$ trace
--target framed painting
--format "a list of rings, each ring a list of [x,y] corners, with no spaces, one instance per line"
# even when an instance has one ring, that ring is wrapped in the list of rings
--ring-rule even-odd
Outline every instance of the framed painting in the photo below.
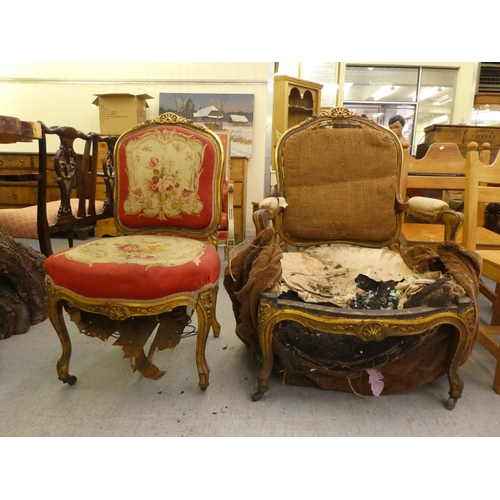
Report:
[[[159,102],[159,113],[173,112],[179,115],[202,123],[216,132],[229,134],[230,141],[230,156],[242,156],[250,158],[252,154],[253,129],[254,94],[228,94],[186,93],[160,93]]]

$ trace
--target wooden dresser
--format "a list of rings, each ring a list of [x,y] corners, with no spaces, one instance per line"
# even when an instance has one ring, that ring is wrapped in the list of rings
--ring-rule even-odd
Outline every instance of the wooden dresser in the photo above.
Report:
[[[240,243],[245,239],[246,231],[246,198],[247,170],[248,158],[243,156],[232,156],[230,160],[230,173],[229,178],[234,181],[234,193],[233,198],[235,240],[236,245]]]
[[[0,185],[0,209],[9,208],[21,208],[27,206],[37,205],[37,190],[36,183],[30,181],[7,185]],[[38,153],[0,153],[0,168],[3,174],[11,175],[35,173],[38,171]],[[47,202],[56,200],[60,200],[60,191],[57,182],[52,158],[49,155],[48,160],[47,183]]]
[[[5,184],[0,184],[0,209],[9,208],[20,208],[37,204],[37,188],[35,182],[24,182],[9,185]],[[34,173],[38,171],[38,164],[39,160],[38,153],[34,152],[28,153],[0,153],[0,167],[2,174],[21,174]],[[53,157],[53,153],[47,154],[47,202],[49,202],[61,199],[60,191],[57,181],[57,176],[54,169]],[[102,201],[106,199],[106,193],[104,180],[98,177],[96,187],[96,199]],[[107,151],[107,144],[103,142],[99,144],[99,158],[105,155]]]

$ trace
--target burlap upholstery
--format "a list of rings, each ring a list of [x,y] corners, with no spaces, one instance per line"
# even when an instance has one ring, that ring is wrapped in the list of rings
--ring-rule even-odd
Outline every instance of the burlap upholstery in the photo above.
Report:
[[[367,241],[378,242],[390,240],[397,233],[397,220],[394,207],[394,200],[398,168],[396,149],[399,145],[388,136],[373,129],[358,128],[332,129],[325,128],[321,130],[303,130],[289,137],[283,150],[283,163],[286,174],[284,195],[288,204],[283,214],[283,222],[287,233],[294,238],[316,240],[343,240],[355,242]],[[342,155],[335,154],[336,149],[344,151]]]
[[[232,300],[237,324],[236,333],[250,348],[261,367],[252,399],[257,402],[267,391],[272,369],[282,372],[284,382],[350,391],[365,395],[381,395],[380,377],[385,378],[384,395],[414,388],[447,372],[450,384],[448,408],[452,408],[462,392],[463,384],[457,374],[458,366],[466,360],[477,338],[477,292],[481,263],[454,242],[443,243],[435,256],[426,247],[418,249],[418,254],[396,253],[403,215],[408,212],[408,206],[401,198],[402,147],[394,133],[369,119],[343,108],[333,108],[310,118],[284,132],[276,147],[277,191],[261,203],[253,215],[257,236],[247,253],[243,251],[234,258],[224,283]],[[405,264],[405,270],[385,277],[389,263],[382,258],[389,250],[393,257],[399,257]],[[406,286],[414,276],[418,278],[420,288],[410,295]],[[393,302],[392,286],[396,287],[399,303]],[[295,253],[294,258],[284,257],[284,250]],[[371,386],[376,374],[378,384]],[[361,287],[367,281],[372,287]],[[371,260],[365,253],[373,253]]]

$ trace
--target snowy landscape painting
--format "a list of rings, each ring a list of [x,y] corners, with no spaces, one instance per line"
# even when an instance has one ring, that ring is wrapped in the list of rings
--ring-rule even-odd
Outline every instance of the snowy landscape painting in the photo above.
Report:
[[[216,132],[225,132],[230,134],[231,156],[240,156],[251,157],[252,151],[254,94],[234,94],[178,93],[160,93],[159,106],[160,115],[166,112],[173,112],[186,118],[201,122]]]

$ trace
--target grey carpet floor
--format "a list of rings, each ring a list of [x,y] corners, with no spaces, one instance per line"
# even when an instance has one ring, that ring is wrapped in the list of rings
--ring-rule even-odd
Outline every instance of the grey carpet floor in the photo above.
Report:
[[[269,390],[259,402],[252,402],[250,396],[255,386],[258,368],[251,359],[248,348],[235,335],[235,322],[229,298],[221,283],[217,314],[222,327],[221,338],[210,337],[207,344],[207,360],[210,367],[210,384],[206,391],[200,391],[195,362],[195,337],[184,338],[175,349],[157,352],[153,361],[167,373],[157,381],[148,379],[132,371],[120,348],[78,333],[75,326],[68,322],[73,346],[70,373],[79,377],[74,387],[63,384],[57,379],[56,364],[61,352],[60,342],[49,321],[31,327],[29,331],[0,341],[0,437],[36,436],[177,437],[351,437],[469,436],[500,437],[500,397],[491,388],[496,361],[480,345],[476,346],[470,358],[459,370],[465,384],[462,397],[452,412],[445,408],[449,388],[447,378],[443,377],[420,388],[398,395],[364,398],[353,394],[281,384],[279,375],[272,375]],[[482,300],[481,313],[482,321],[487,321],[492,308]]]

